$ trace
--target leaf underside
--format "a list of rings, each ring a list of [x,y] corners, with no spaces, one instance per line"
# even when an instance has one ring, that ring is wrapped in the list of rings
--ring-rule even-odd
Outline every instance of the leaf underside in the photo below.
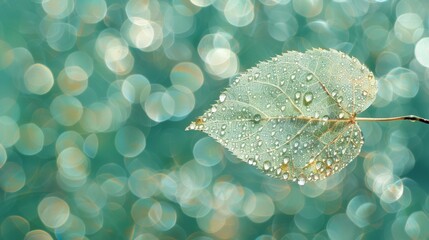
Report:
[[[213,106],[187,128],[189,130],[201,130],[215,139],[239,158],[263,171],[267,175],[286,180],[296,181],[301,185],[307,182],[323,179],[341,170],[358,155],[363,144],[362,132],[355,120],[356,115],[370,106],[375,98],[377,90],[376,81],[372,73],[356,59],[336,50],[313,49],[305,52],[288,52],[261,63],[250,69],[234,80],[231,87],[225,90]]]

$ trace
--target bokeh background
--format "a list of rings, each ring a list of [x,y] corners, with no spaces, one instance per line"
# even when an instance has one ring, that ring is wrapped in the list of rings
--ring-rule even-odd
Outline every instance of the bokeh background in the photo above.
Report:
[[[184,131],[185,127],[214,103],[220,93],[238,73],[277,54],[290,50],[304,51],[316,47],[338,49],[356,57],[370,67],[379,81],[379,91],[376,102],[360,116],[385,117],[413,114],[429,118],[429,0],[182,0],[162,1],[150,0],[0,0],[0,239],[65,239],[299,239],[429,239],[429,125],[409,122],[361,123],[366,142],[360,156],[344,170],[326,180],[301,186],[293,183],[270,178],[232,156],[224,148],[201,132]]]

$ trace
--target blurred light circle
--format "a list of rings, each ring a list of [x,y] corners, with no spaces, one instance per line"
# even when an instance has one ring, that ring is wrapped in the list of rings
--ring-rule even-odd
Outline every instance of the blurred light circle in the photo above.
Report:
[[[132,172],[128,180],[128,186],[131,192],[136,196],[140,198],[149,198],[153,196],[158,190],[158,184],[157,179],[155,174],[151,169],[143,168],[144,169],[139,169]]]
[[[274,204],[271,198],[267,195],[263,193],[255,193],[255,195],[247,200],[244,204],[244,209],[246,213],[248,218],[252,221],[256,223],[261,223],[266,221],[272,217],[274,213],[275,209]]]
[[[83,146],[83,150],[86,155],[91,158],[95,158],[95,157],[97,154],[99,146],[99,141],[97,135],[93,133],[94,134],[91,134],[85,138]]]
[[[163,91],[161,92],[157,92],[151,93],[144,103],[144,109],[149,118],[157,122],[162,122],[167,120],[173,116],[175,109],[175,104],[174,100],[168,93],[168,92]]]
[[[68,95],[74,96],[79,95],[84,92],[87,88],[88,84],[88,76],[86,72],[81,68],[78,66],[71,66],[64,68],[59,74],[57,80],[58,86],[60,87],[61,91]]]
[[[53,239],[49,233],[43,230],[33,230],[29,232],[28,232],[25,236],[24,240],[53,240]]]
[[[210,185],[211,184],[213,175],[211,169],[203,166],[201,165],[197,162],[193,160],[187,162],[181,166],[179,174],[181,182],[187,189],[192,190],[196,190],[203,189]]]
[[[410,238],[411,239],[428,239],[429,237],[429,219],[428,214],[422,211],[416,211],[411,214],[408,218],[405,224],[405,231]]]
[[[122,84],[122,86],[121,91],[124,97],[131,103],[139,103],[144,102],[149,95],[151,90],[151,85],[149,81],[145,76],[138,74],[134,74],[127,77]]]
[[[400,67],[398,67],[393,69],[385,76],[386,80],[390,82],[392,85],[393,89],[392,89],[395,94],[401,97],[407,98],[411,98],[415,97],[419,89],[419,81],[418,76],[416,73],[409,69]]]
[[[293,8],[296,12],[304,17],[309,18],[314,17],[318,15],[322,12],[323,6],[323,1],[321,0],[292,0]]]
[[[203,60],[205,61],[208,72],[222,79],[231,77],[237,73],[239,66],[239,62],[236,54],[229,49],[225,48],[214,48],[208,52],[207,57]]]
[[[131,211],[131,215],[135,223],[136,224],[143,227],[153,227],[153,223],[150,218],[149,215],[150,210],[152,206],[152,205],[156,203],[156,200],[149,198],[147,199],[140,199],[135,202],[132,206]]]
[[[414,53],[417,60],[420,64],[427,68],[429,68],[429,37],[427,37],[419,40],[415,46],[415,48]]]
[[[7,217],[2,220],[1,225],[0,232],[0,236],[2,239],[13,240],[20,240],[24,239],[24,237],[30,229],[30,224],[27,219],[17,215],[12,215]]]
[[[402,180],[398,177],[394,176],[392,181],[384,186],[384,188],[382,193],[380,197],[380,199],[386,203],[392,203],[399,200],[402,196],[404,192],[404,188]]]
[[[128,192],[128,181],[127,174],[124,169],[120,166],[113,163],[109,163],[104,165],[97,171],[97,175],[96,179],[101,188],[104,192],[110,196],[122,196]]]
[[[126,15],[127,13],[128,18],[132,20],[136,18],[143,18],[148,20],[155,19],[160,16],[161,12],[160,11],[160,3],[157,1],[149,1],[135,0],[132,0],[128,1],[125,7]]]
[[[349,201],[349,202],[347,206],[347,210],[346,211],[347,215],[354,224],[361,228],[363,228],[370,225],[371,223],[372,218],[377,210],[377,206],[373,199],[371,197],[364,195],[358,195]]]
[[[215,0],[190,0],[191,3],[199,7],[205,7],[209,6],[215,2]]]
[[[48,92],[52,87],[54,83],[54,79],[52,73],[50,69],[44,65],[40,64],[33,64],[25,71],[24,76],[24,82],[26,89],[30,92],[35,94],[42,95]]]
[[[70,147],[81,148],[83,144],[84,141],[82,137],[78,132],[74,131],[65,131],[60,134],[56,140],[56,145],[55,147],[58,154],[62,152],[65,149]]]
[[[396,19],[394,27],[394,32],[396,37],[401,41],[405,43],[411,44],[415,43],[420,39],[424,32],[423,20],[422,20],[420,16],[414,13],[406,13],[401,15]]]
[[[60,124],[66,126],[71,126],[77,123],[81,119],[83,112],[83,107],[81,103],[77,98],[71,96],[61,95],[55,98],[51,103],[50,108],[50,112],[54,119]]]
[[[180,119],[185,117],[194,109],[195,105],[195,98],[193,92],[187,88],[183,86],[178,85],[174,86],[174,85],[167,89],[167,91],[168,95],[172,98],[175,104],[175,106],[173,116]]]
[[[59,19],[64,18],[70,15],[74,9],[74,3],[76,3],[72,0],[41,0],[42,6],[44,11],[51,17]]]
[[[86,217],[95,217],[101,214],[100,212],[107,202],[107,198],[106,194],[97,183],[91,182],[82,187],[75,193],[74,198],[74,202],[78,209],[83,213],[84,213]]]
[[[1,116],[0,119],[0,144],[7,148],[12,146],[19,140],[20,134],[18,126],[14,120],[7,116]]]
[[[57,51],[62,52],[67,51],[73,48],[76,42],[77,38],[77,32],[76,28],[72,25],[67,23],[59,22],[55,22],[50,24],[49,24],[47,29],[46,36],[48,45],[53,49]]]
[[[161,231],[167,231],[169,230],[176,224],[177,216],[176,210],[168,203],[166,202],[155,202],[151,207],[148,214],[150,219],[153,224],[154,228],[155,228]]]
[[[68,180],[86,180],[86,178],[89,174],[89,169],[90,163],[85,155],[81,151],[80,149],[74,147],[70,147],[65,149],[58,155],[57,160],[58,173]]]
[[[164,35],[168,37],[168,31],[175,35],[190,35],[193,31],[195,27],[195,23],[192,11],[188,8],[184,8],[176,7],[180,4],[174,4],[175,7],[172,8],[170,7],[163,9],[164,13],[164,26],[168,26],[168,29],[164,30]]]
[[[275,21],[270,21],[268,27],[268,31],[271,37],[278,41],[285,41],[291,37],[295,36],[298,30],[298,23],[296,19],[292,16],[290,17],[289,17],[287,21],[283,22],[284,21],[279,21],[273,22]]]
[[[65,61],[65,68],[68,69],[68,67],[76,66],[80,68],[86,72],[87,77],[91,76],[93,72],[94,68],[94,62],[91,56],[86,53],[87,52],[81,51],[77,51],[68,55]],[[70,69],[73,70],[73,68]]]
[[[141,18],[136,17],[131,19],[124,22],[121,28],[121,33],[122,35],[132,47],[134,47],[146,52],[150,52],[155,50],[159,48],[163,41],[163,31],[161,26],[156,22]]]
[[[46,197],[39,203],[37,209],[40,220],[42,221],[44,225],[50,228],[57,228],[63,225],[68,219],[70,214],[70,210],[69,205],[65,201],[60,198],[56,197]]]
[[[2,168],[0,168],[0,187],[4,192],[8,192],[11,193],[16,192],[23,188],[25,185],[26,177],[25,173],[23,169],[19,164],[12,162],[9,161],[4,164]]]
[[[16,100],[10,97],[2,97],[4,98],[0,98],[0,106],[2,106],[0,109],[0,116],[7,116],[16,121],[17,120],[18,120],[21,114],[21,112],[20,105],[18,104]]]
[[[87,238],[85,238],[86,233],[86,229],[85,224],[82,220],[82,219],[72,214],[71,213],[65,224],[56,229],[55,230],[55,234],[58,240],[60,237],[61,239],[82,240],[87,240]]]
[[[361,232],[361,230],[348,218],[346,214],[341,213],[335,215],[330,218],[327,224],[326,228],[329,238],[333,240],[354,239],[358,238],[358,237]]]
[[[0,146],[0,168],[2,168],[2,166],[6,163],[7,159],[7,153],[5,149],[1,143]]]
[[[201,38],[201,39],[198,44],[198,53],[201,59],[205,61],[206,58],[210,51],[214,48],[221,48],[230,49],[231,47],[229,36],[228,34],[221,32],[217,32],[219,33],[212,34],[208,34]]]
[[[42,130],[36,124],[32,123],[27,123],[29,124],[24,124],[20,126],[20,138],[16,144],[15,145],[16,149],[22,154],[27,155],[34,155],[38,153],[42,150],[44,143],[44,134]]]
[[[107,6],[105,1],[103,0],[86,0],[84,1],[76,1],[76,11],[79,16],[85,23],[92,24],[98,23],[100,21],[106,16],[107,10]]]
[[[202,85],[204,81],[204,76],[201,70],[196,64],[189,62],[182,62],[174,66],[170,73],[170,79],[173,85],[179,85],[184,86],[188,88],[192,91],[194,92],[199,89]]]
[[[88,132],[103,132],[109,130],[112,124],[113,118],[113,114],[112,110],[109,106],[104,103],[100,102],[96,102],[85,108],[82,118],[80,120],[80,126]]]
[[[209,167],[213,166],[219,163],[223,158],[223,147],[213,139],[209,137],[205,137],[196,142],[193,149],[193,154],[196,161],[200,164],[204,166]]]
[[[118,152],[125,157],[134,157],[140,154],[144,149],[146,145],[146,139],[142,131],[135,127],[131,126],[124,126],[118,130],[115,136],[115,146]]]
[[[255,15],[254,11],[254,7],[253,3],[249,0],[228,0],[226,4],[224,9],[224,13],[225,17],[230,24],[237,27],[242,27],[246,26],[251,23],[254,19]]]

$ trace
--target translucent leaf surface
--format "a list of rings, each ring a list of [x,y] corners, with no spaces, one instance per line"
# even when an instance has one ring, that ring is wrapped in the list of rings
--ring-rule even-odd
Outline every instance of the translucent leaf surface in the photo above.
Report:
[[[374,100],[377,90],[376,82],[372,73],[356,59],[335,50],[314,49],[304,53],[296,52],[289,52],[260,63],[255,67],[248,70],[234,81],[231,87],[221,94],[213,106],[187,128],[205,132],[222,144],[240,159],[260,169],[268,175],[282,179],[296,181],[301,185],[306,182],[323,179],[341,170],[359,154],[363,141],[361,131],[355,120],[356,115],[369,107]]]

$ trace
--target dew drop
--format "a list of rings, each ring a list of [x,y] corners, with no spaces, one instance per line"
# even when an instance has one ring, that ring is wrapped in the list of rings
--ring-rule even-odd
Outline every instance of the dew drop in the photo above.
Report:
[[[227,97],[225,93],[222,93],[221,95],[220,93],[219,100],[222,104],[226,99],[226,97]]]
[[[306,80],[309,81],[311,81],[313,79],[313,75],[314,74],[310,73],[306,76]]]
[[[254,77],[255,75],[255,79],[258,79],[260,75],[260,73],[258,72],[256,73],[255,73]]]
[[[214,105],[211,109],[212,114],[213,113],[217,111],[217,109]]]
[[[257,143],[257,146],[262,146],[262,141],[260,139]]]
[[[304,99],[304,103],[307,105],[311,103],[313,99],[313,94],[311,92],[307,92],[306,94],[305,92]]]
[[[256,114],[252,117],[254,118],[252,119],[254,123],[259,123],[261,120],[261,115],[260,114]]]
[[[344,118],[345,114],[344,113],[340,113],[339,116],[340,119]]]
[[[227,126],[226,124],[223,124],[221,127],[222,130],[225,130]]]
[[[283,160],[283,164],[285,164],[285,165],[289,163],[290,162],[290,158],[289,157],[285,157]]]
[[[286,107],[287,106],[281,106],[280,110],[281,108],[281,111],[285,111]]]
[[[342,98],[341,96],[337,98],[337,102],[340,103],[343,101],[343,96]]]
[[[289,178],[289,174],[288,173],[284,173],[282,177],[285,181],[286,180]]]
[[[297,181],[298,184],[302,186],[303,185],[305,184],[305,177],[302,175],[300,175]]]
[[[271,167],[271,162],[269,161],[264,161],[263,165],[263,169],[264,171],[268,171]]]
[[[300,93],[299,91],[295,93],[295,98],[298,99],[301,97],[301,91]]]
[[[225,135],[225,131],[221,130],[223,131],[220,131],[220,135],[223,136]]]
[[[367,96],[368,94],[369,93],[365,90],[363,90],[362,93],[363,96]]]
[[[286,81],[280,81],[280,86],[283,86],[285,82]]]
[[[292,81],[296,79],[296,75],[294,74],[292,74],[290,78]]]
[[[333,95],[331,96],[335,98],[337,96],[338,92],[339,91],[336,90],[332,91],[331,95]]]

